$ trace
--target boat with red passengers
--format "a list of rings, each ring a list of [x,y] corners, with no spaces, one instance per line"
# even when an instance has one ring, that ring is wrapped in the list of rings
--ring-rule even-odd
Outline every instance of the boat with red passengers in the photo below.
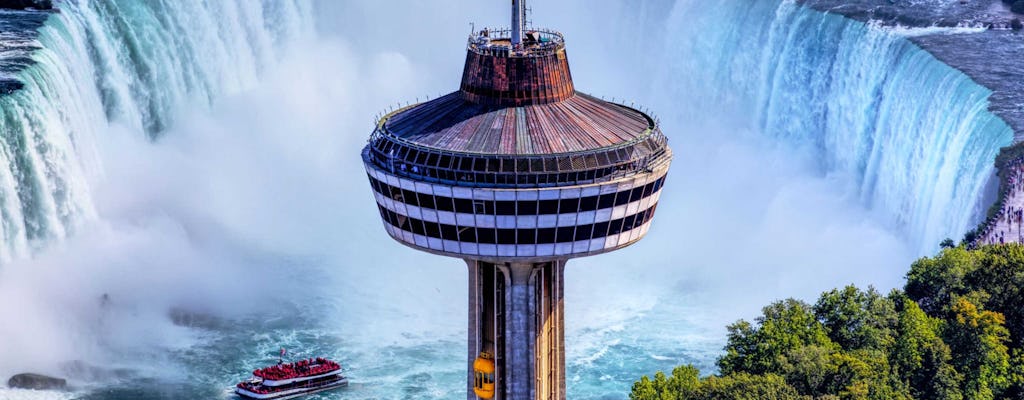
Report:
[[[235,393],[246,399],[267,400],[275,400],[290,399],[335,388],[347,386],[349,380],[341,375],[341,366],[336,362],[323,358],[311,358],[291,363],[284,363],[255,370],[251,379],[236,385]]]

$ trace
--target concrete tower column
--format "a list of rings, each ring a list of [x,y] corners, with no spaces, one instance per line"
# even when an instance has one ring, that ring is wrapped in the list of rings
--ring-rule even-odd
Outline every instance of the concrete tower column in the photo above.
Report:
[[[537,263],[508,263],[501,265],[468,260],[469,270],[469,304],[468,399],[474,400],[472,364],[483,350],[494,355],[496,370],[496,399],[515,400],[565,400],[563,291],[564,279],[564,261]]]

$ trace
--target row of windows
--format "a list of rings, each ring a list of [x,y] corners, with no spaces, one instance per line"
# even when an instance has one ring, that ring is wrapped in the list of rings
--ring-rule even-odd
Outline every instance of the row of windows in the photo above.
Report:
[[[398,161],[386,161],[378,155],[371,153],[369,161],[381,168],[392,173],[425,178],[427,180],[488,185],[510,186],[549,185],[584,182],[590,182],[611,176],[620,171],[634,171],[640,169],[638,165],[626,165],[574,172],[539,174],[511,173],[480,173],[411,165]]]
[[[500,173],[517,173],[568,172],[629,162],[634,157],[634,147],[626,147],[586,154],[527,158],[521,157],[496,156],[488,157],[467,155],[463,156],[415,149],[392,141],[383,136],[371,141],[371,148],[383,160],[394,159],[396,163],[401,162],[416,165],[455,170]],[[660,147],[661,135],[652,135],[648,142],[652,141],[655,148]]]
[[[505,229],[462,227],[419,220],[395,213],[380,205],[379,208],[382,218],[389,224],[405,231],[432,238],[470,243],[509,245],[525,245],[567,243],[606,237],[639,228],[653,218],[656,205],[648,209],[620,219],[592,224],[567,227],[531,229]]]
[[[578,198],[529,201],[497,201],[464,199],[430,195],[391,186],[370,176],[370,183],[374,190],[384,196],[405,204],[429,209],[467,214],[488,215],[547,215],[584,212],[610,208],[627,204],[646,198],[659,191],[663,185],[665,176],[646,185],[619,192]]]
[[[659,133],[632,146],[593,154],[539,158],[483,157],[461,156],[416,150],[382,138],[373,139],[368,147],[367,161],[382,169],[395,173],[427,180],[503,186],[527,186],[590,182],[645,169],[665,154],[666,140]]]

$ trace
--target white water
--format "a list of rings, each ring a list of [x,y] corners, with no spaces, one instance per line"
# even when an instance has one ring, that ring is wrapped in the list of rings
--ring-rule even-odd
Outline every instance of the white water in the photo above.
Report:
[[[390,102],[455,89],[462,66],[465,20],[503,21],[504,5],[459,0],[431,3],[328,2],[281,12],[231,11],[224,2],[167,2],[167,6],[211,6],[233,23],[147,12],[142,2],[124,1],[119,12],[74,8],[52,21],[40,41],[64,43],[68,50],[39,52],[52,60],[28,72],[53,87],[80,94],[20,99],[55,125],[32,138],[67,137],[67,176],[38,174],[30,180],[79,182],[74,201],[52,199],[53,209],[81,209],[75,218],[31,210],[48,234],[26,235],[9,253],[36,256],[6,263],[0,273],[0,305],[0,318],[24,322],[0,327],[0,376],[29,369],[59,374],[62,361],[78,359],[132,370],[130,375],[86,385],[85,398],[145,398],[150,378],[176,389],[164,396],[216,397],[253,367],[270,362],[281,345],[300,355],[327,354],[347,364],[354,387],[327,398],[448,399],[463,391],[465,268],[460,262],[417,253],[390,241],[380,228],[358,158],[374,113]],[[1008,137],[1008,128],[983,111],[985,91],[888,32],[775,2],[651,3],[638,10],[625,3],[577,1],[535,7],[544,24],[567,32],[577,87],[596,93],[637,98],[660,114],[678,156],[651,237],[624,252],[572,262],[567,273],[567,302],[569,389],[571,398],[624,398],[632,381],[642,374],[692,361],[708,372],[724,340],[723,325],[780,296],[811,298],[819,292],[846,283],[894,288],[913,257],[965,228],[991,166],[985,161]],[[181,327],[167,319],[171,307],[213,316],[212,326]],[[298,45],[279,39],[243,41],[238,37],[302,38],[311,22],[314,13],[321,37]],[[116,14],[135,22],[101,40],[84,26],[104,31]],[[608,41],[601,40],[613,15],[627,18]],[[637,57],[649,49],[658,57],[624,58],[618,47]],[[75,7],[119,3],[80,2]],[[92,46],[110,50],[77,53]]]
[[[27,256],[49,243],[66,237],[96,215],[89,183],[102,179],[104,171],[96,145],[97,137],[113,123],[155,137],[172,123],[173,117],[183,107],[209,107],[216,97],[254,86],[261,71],[267,68],[289,44],[308,37],[313,28],[310,4],[304,1],[187,1],[81,0],[58,3],[62,11],[52,16],[37,38],[42,49],[33,54],[37,64],[19,73],[26,87],[14,95],[0,99],[0,128],[5,134],[0,146],[0,169],[0,262]]]
[[[858,23],[833,14],[827,15],[802,9],[792,1],[768,1],[745,7],[722,3],[712,6],[690,2],[679,2],[670,19],[667,37],[684,39],[666,44],[665,53],[679,55],[680,62],[669,62],[671,85],[678,95],[700,93],[707,96],[699,107],[688,110],[694,118],[712,113],[722,115],[723,105],[738,112],[725,114],[735,122],[813,156],[818,174],[850,176],[850,191],[867,208],[875,212],[923,254],[933,251],[944,237],[958,238],[975,225],[985,184],[993,172],[992,162],[999,148],[1012,142],[1012,130],[1001,120],[987,111],[989,91],[902,38],[905,31]],[[722,21],[734,21],[725,30]]]

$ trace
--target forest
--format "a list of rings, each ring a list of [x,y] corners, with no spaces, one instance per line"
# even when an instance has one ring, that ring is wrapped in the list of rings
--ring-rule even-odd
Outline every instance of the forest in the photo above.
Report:
[[[985,246],[975,249],[953,246],[947,241],[938,255],[915,261],[906,277],[905,287],[883,295],[873,288],[863,289],[851,286],[823,293],[813,305],[793,298],[766,305],[753,323],[741,320],[728,326],[728,340],[714,375],[704,376],[693,366],[679,366],[668,374],[661,372],[633,383],[630,400],[779,399],[834,400],[875,399],[930,399],[953,400],[1024,399],[1024,245],[1014,244]]]

